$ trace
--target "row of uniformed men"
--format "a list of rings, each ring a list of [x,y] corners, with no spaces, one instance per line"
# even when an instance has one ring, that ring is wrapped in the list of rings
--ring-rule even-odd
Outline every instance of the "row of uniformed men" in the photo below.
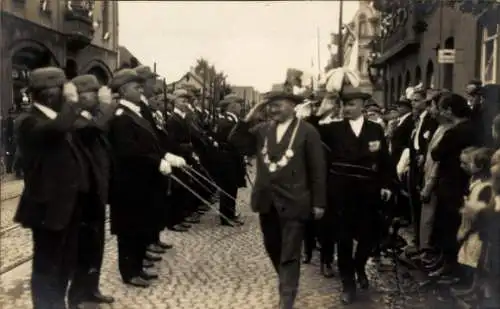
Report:
[[[104,295],[99,291],[99,278],[104,254],[105,206],[110,205],[111,232],[117,236],[119,271],[124,282],[137,287],[146,287],[159,276],[148,269],[161,259],[160,255],[173,246],[160,241],[160,232],[166,227],[171,230],[181,232],[188,231],[190,223],[198,223],[200,214],[208,210],[208,200],[218,191],[222,192],[220,199],[220,219],[222,225],[237,226],[242,224],[235,212],[236,191],[245,181],[245,162],[225,140],[237,118],[233,115],[241,110],[240,100],[233,97],[223,101],[231,116],[218,117],[216,131],[207,131],[201,113],[193,112],[190,95],[185,91],[176,91],[171,114],[162,121],[157,111],[148,104],[156,77],[149,67],[141,66],[134,69],[124,69],[116,72],[108,87],[101,87],[93,75],[77,76],[69,84],[62,69],[51,67],[34,70],[30,77],[29,90],[33,99],[33,107],[17,119],[18,140],[23,159],[25,186],[14,220],[32,230],[34,247],[33,267],[31,281],[33,308],[66,308],[66,293],[70,308],[96,306],[100,303],[113,303],[113,297]],[[183,171],[194,166],[200,177],[197,181]],[[188,189],[171,179],[168,174],[188,185]],[[113,92],[118,97],[113,101]]]

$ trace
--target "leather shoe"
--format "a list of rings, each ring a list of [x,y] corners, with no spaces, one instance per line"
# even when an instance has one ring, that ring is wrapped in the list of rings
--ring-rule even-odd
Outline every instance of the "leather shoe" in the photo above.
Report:
[[[202,221],[198,218],[190,217],[192,218],[187,218],[183,221],[190,224],[197,224],[201,222]]]
[[[369,287],[369,281],[365,272],[363,271],[361,271],[357,273],[357,279],[360,289],[365,290],[367,290]]]
[[[353,290],[346,290],[341,293],[341,300],[342,304],[347,305],[351,304],[355,299],[355,291]]]
[[[146,280],[158,279],[159,278],[158,274],[155,273],[144,269],[143,270],[140,274],[140,277]]]
[[[155,255],[148,252],[146,252],[145,257],[146,260],[155,262],[156,261],[160,261],[163,259],[159,256]]]
[[[187,228],[183,227],[180,225],[176,225],[168,229],[175,232],[187,232],[188,230]]]
[[[143,268],[151,268],[155,266],[154,262],[146,260],[144,260],[143,263]]]
[[[330,278],[334,277],[334,273],[332,265],[329,263],[323,263],[322,265],[321,263],[321,268],[320,268],[322,275],[326,278]]]
[[[153,253],[158,254],[162,254],[166,253],[166,250],[162,248],[155,244],[151,244],[153,245],[148,246],[147,251]]]
[[[306,253],[304,258],[303,261],[304,264],[310,264],[312,259],[312,253]]]
[[[134,277],[130,279],[125,281],[126,284],[142,288],[146,288],[150,286],[150,282],[140,277]]]
[[[158,246],[162,248],[163,249],[168,250],[173,248],[173,245],[165,243],[166,242],[159,241],[155,244]]]
[[[92,293],[90,297],[90,301],[98,303],[103,303],[110,304],[114,302],[116,300],[111,296],[105,295],[100,292],[101,291],[97,291],[93,293]]]
[[[187,223],[183,222],[184,223],[180,223],[179,226],[180,226],[187,229],[191,228],[191,225]]]

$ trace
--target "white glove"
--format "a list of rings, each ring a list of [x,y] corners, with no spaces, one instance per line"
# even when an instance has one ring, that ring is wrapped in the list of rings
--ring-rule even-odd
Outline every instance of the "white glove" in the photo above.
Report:
[[[69,82],[67,83],[65,83],[63,87],[63,96],[68,103],[77,103],[79,99],[77,88],[73,83]]]
[[[385,188],[381,189],[381,197],[382,201],[386,202],[389,201],[392,196],[392,192],[388,189],[383,189]]]
[[[199,163],[200,161],[200,160],[197,154],[195,152],[194,154],[193,152],[192,157],[195,161]]]
[[[98,99],[99,103],[104,104],[111,104],[112,100],[112,94],[111,89],[106,86],[102,86],[98,91]]]
[[[171,174],[172,170],[172,168],[171,164],[164,159],[162,159],[159,168],[159,170],[162,175],[167,175]]]
[[[182,157],[169,153],[168,153],[164,156],[164,160],[168,162],[171,166],[176,167],[183,167],[187,165],[186,161]]]
[[[404,173],[408,170],[410,161],[410,156],[409,149],[407,148],[403,151],[397,166],[397,173],[399,180],[402,180],[402,177]]]

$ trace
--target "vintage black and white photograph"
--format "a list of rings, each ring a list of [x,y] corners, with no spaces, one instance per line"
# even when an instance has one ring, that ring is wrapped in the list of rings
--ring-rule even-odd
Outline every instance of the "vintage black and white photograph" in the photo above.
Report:
[[[0,198],[0,309],[500,309],[500,0],[181,1],[81,0],[0,0]]]

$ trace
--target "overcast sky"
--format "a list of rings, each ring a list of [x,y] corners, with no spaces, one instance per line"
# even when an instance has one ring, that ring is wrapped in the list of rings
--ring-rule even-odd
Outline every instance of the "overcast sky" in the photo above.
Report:
[[[227,74],[229,82],[234,85],[245,86],[253,86],[260,91],[268,91],[273,83],[284,82],[287,68],[296,68],[317,73],[318,48],[317,31],[319,27],[321,69],[326,65],[329,54],[327,46],[330,40],[330,33],[337,30],[339,5],[337,1],[255,2],[180,2],[158,1],[120,1],[119,6],[119,36],[120,44],[128,48],[142,63],[152,65],[156,61],[158,73],[166,77],[168,82],[177,80],[193,66],[198,58],[203,57]],[[350,21],[358,7],[357,1],[344,1],[344,22]],[[314,69],[310,66],[314,60]]]

